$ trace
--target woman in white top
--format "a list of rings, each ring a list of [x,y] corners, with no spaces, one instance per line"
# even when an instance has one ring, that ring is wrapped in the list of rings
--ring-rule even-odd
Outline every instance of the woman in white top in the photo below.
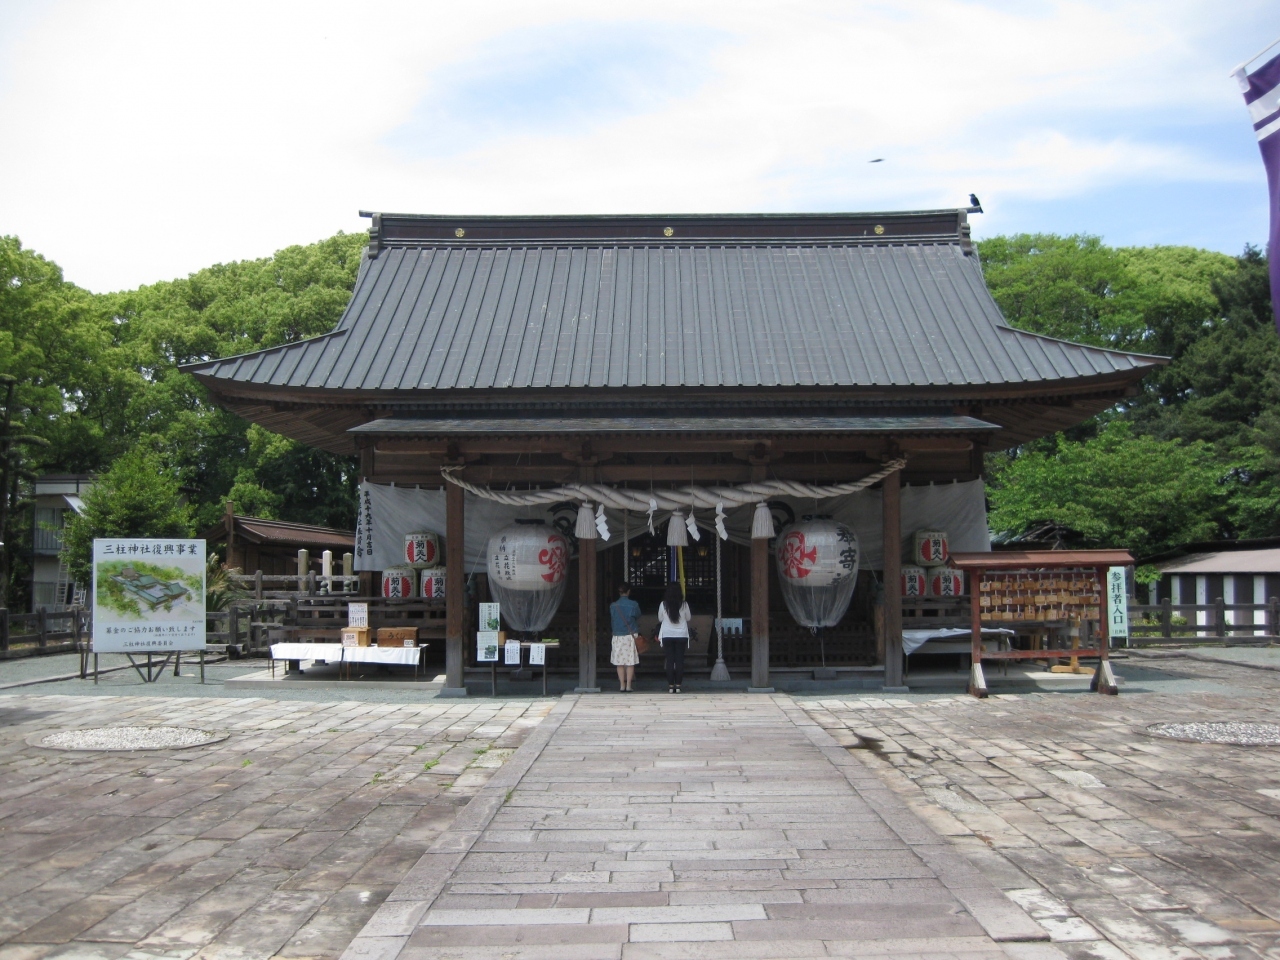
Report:
[[[689,644],[689,624],[691,613],[679,583],[673,582],[668,584],[658,615],[659,626],[658,638],[664,649],[666,673],[670,693],[680,693],[683,676],[685,654]]]

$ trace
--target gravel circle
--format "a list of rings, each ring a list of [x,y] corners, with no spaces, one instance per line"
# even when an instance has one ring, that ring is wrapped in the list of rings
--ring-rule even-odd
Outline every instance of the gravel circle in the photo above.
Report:
[[[1237,721],[1219,721],[1215,722],[1170,722],[1154,724],[1147,727],[1147,732],[1154,736],[1193,742],[1249,746],[1280,745],[1280,724]]]
[[[67,750],[127,751],[139,750],[180,749],[204,745],[224,739],[224,735],[211,731],[172,726],[143,727],[139,726],[123,726],[63,731],[43,736],[38,745],[49,748]]]

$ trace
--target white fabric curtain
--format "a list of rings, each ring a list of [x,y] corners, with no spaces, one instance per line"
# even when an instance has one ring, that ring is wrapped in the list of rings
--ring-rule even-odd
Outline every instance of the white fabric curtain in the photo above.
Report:
[[[403,562],[403,535],[421,531],[445,532],[445,491],[380,485],[361,483],[356,542],[356,570],[378,571]],[[909,550],[913,532],[919,529],[946,530],[952,552],[990,551],[983,481],[968,482],[903,487],[901,499],[903,550]],[[484,550],[490,535],[519,518],[541,518],[571,534],[579,505],[511,507],[465,493],[465,572],[483,572]],[[827,514],[853,528],[859,537],[864,568],[882,570],[884,552],[879,489],[822,500],[776,497],[790,508],[797,520],[807,514]],[[727,511],[726,529],[732,542],[749,545],[754,505],[747,505]],[[620,511],[606,510],[611,539],[596,541],[602,551],[622,544],[623,519]],[[703,537],[714,537],[714,510],[694,511]],[[630,527],[633,538],[648,531],[644,513],[630,513]],[[655,513],[655,531],[664,536],[669,513]],[[785,519],[781,511],[774,511],[779,522]]]

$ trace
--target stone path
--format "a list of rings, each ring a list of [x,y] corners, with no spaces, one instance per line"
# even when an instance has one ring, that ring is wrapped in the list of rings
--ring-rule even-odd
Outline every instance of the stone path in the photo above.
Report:
[[[880,780],[789,699],[737,695],[566,697],[407,876],[345,953],[347,960],[505,957],[509,960],[565,960],[691,958],[927,957],[975,960],[1061,958],[1038,926],[911,812]]]
[[[426,701],[418,704],[316,703],[247,699],[80,696],[12,694],[0,697],[0,960],[155,958],[210,960],[336,957],[426,850],[551,708],[552,701]],[[86,727],[173,724],[226,731],[231,737],[208,747],[140,753],[74,753],[40,749],[27,741],[45,732]]]
[[[1276,673],[1184,658],[1161,660],[1159,669],[1220,684],[1224,692],[1108,697],[1056,694],[993,698],[982,703],[965,696],[932,699],[816,698],[802,702],[813,719],[865,761],[919,815],[1042,924],[1062,951],[1080,960],[1246,960],[1280,957],[1280,748],[1187,743],[1148,737],[1144,728],[1161,721],[1244,720],[1280,723]]]

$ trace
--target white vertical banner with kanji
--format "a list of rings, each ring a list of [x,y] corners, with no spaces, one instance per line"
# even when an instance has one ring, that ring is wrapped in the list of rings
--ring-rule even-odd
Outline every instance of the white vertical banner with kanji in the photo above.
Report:
[[[205,587],[206,544],[204,540],[111,538],[94,540],[93,565],[93,619],[92,644],[94,652],[159,652],[204,650],[206,646]]]
[[[1107,611],[1110,636],[1112,640],[1123,639],[1127,642],[1129,635],[1128,601],[1126,583],[1126,568],[1122,566],[1113,566],[1108,569],[1107,580]]]

